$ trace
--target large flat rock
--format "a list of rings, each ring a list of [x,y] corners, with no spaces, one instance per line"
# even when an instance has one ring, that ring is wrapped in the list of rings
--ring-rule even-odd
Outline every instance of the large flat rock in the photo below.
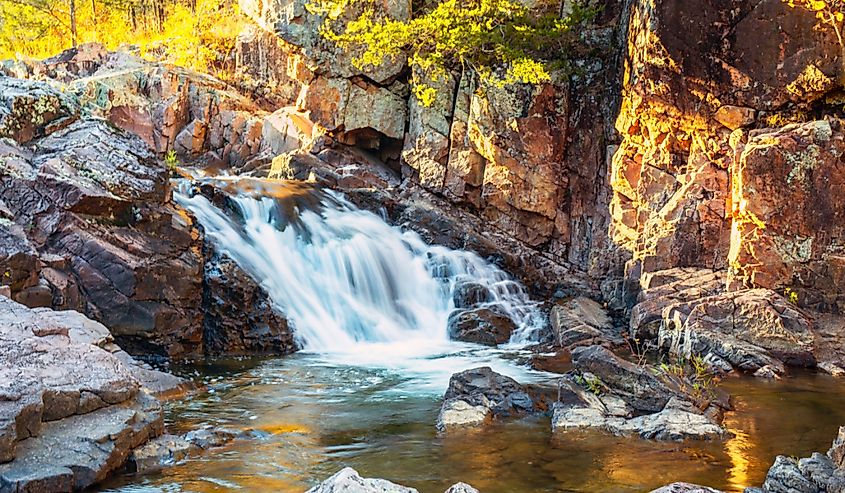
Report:
[[[163,432],[163,420],[159,403],[145,391],[136,375],[141,374],[149,378],[155,371],[134,361],[114,344],[107,329],[100,324],[72,311],[59,312],[46,309],[34,310],[0,295],[0,464],[0,492],[39,491],[61,492],[81,490],[99,481],[124,464],[131,450]],[[181,383],[175,376],[170,380],[162,377],[155,381]]]

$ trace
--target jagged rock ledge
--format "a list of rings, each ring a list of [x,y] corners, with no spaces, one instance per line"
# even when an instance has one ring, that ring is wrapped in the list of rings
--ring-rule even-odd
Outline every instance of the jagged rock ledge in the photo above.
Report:
[[[109,474],[123,466],[134,448],[161,434],[164,428],[161,405],[150,393],[172,391],[184,384],[183,380],[147,367],[137,362],[115,345],[106,327],[73,311],[32,310],[0,295],[0,391],[0,491],[37,491],[66,492],[81,490],[106,478]]]

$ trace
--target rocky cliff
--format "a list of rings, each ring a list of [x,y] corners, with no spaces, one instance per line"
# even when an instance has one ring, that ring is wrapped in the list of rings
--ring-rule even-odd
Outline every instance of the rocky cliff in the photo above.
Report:
[[[275,173],[303,176],[328,165],[334,173],[332,183],[346,189],[375,184],[362,169],[381,168],[403,180],[403,200],[417,217],[397,214],[393,220],[430,232],[432,222],[439,224],[441,240],[450,224],[481,224],[467,229],[492,242],[500,260],[539,293],[564,295],[582,293],[602,298],[620,313],[650,314],[668,332],[687,331],[686,314],[703,300],[702,311],[710,306],[707,296],[765,287],[776,307],[786,298],[820,321],[823,333],[842,329],[843,277],[844,202],[837,197],[842,175],[841,91],[838,84],[841,50],[833,33],[817,25],[814,15],[778,0],[676,2],[664,0],[601,1],[601,14],[581,35],[582,46],[573,54],[574,73],[542,85],[486,86],[471,72],[455,73],[440,83],[434,104],[426,108],[409,91],[400,60],[367,74],[350,66],[348,53],[339,53],[314,34],[318,21],[299,0],[259,3],[243,0],[242,9],[257,25],[240,44],[245,70],[260,77],[267,67],[277,67],[270,78],[297,111],[315,124],[307,146],[273,162]],[[657,296],[653,288],[680,276],[703,279],[701,289]],[[408,17],[408,2],[384,2],[385,13],[400,19]],[[682,318],[672,322],[663,308],[676,302],[689,305]],[[451,233],[467,245],[476,245],[458,225]],[[640,321],[631,323],[631,334],[643,333]],[[648,297],[653,305],[635,308]],[[508,257],[517,250],[521,260]]]
[[[198,166],[252,175],[317,180],[346,191],[360,206],[384,210],[392,221],[419,231],[431,241],[475,250],[506,267],[542,297],[584,294],[607,302],[619,315],[633,314],[629,332],[672,339],[700,302],[750,289],[764,288],[776,308],[785,299],[799,306],[823,333],[837,334],[843,309],[845,212],[839,196],[843,134],[838,76],[841,51],[833,34],[817,27],[813,14],[776,0],[732,2],[703,1],[693,4],[654,0],[605,1],[572,55],[573,72],[556,74],[549,84],[499,87],[483,83],[471,72],[454,73],[441,83],[433,106],[421,105],[408,88],[409,71],[403,58],[361,71],[351,64],[352,56],[320,38],[317,19],[301,0],[241,1],[241,10],[255,22],[238,38],[236,58],[249,98],[210,77],[86,45],[46,61],[5,64],[3,118],[5,182],[5,217],[15,223],[4,241],[11,270],[4,280],[16,298],[31,305],[79,308],[102,320],[139,349],[149,342],[159,352],[181,355],[209,345],[239,352],[292,349],[283,320],[262,308],[252,316],[253,327],[235,335],[224,311],[227,299],[264,300],[250,285],[231,293],[234,266],[207,250],[190,219],[169,202],[165,168],[145,146]],[[403,20],[411,14],[409,1],[383,2],[385,14]],[[272,341],[249,342],[268,326]],[[685,306],[680,319],[668,319],[679,302]]]
[[[239,324],[241,313],[232,303],[265,299],[266,295],[225,256],[208,245],[191,217],[171,201],[171,171],[156,150],[174,150],[191,156],[194,134],[206,135],[206,125],[196,118],[211,118],[210,135],[229,140],[211,143],[200,138],[199,149],[218,144],[230,161],[243,163],[242,157],[254,156],[258,151],[263,122],[260,111],[241,97],[226,91],[223,83],[197,74],[142,61],[125,53],[109,54],[92,44],[48,61],[14,67],[14,72],[28,79],[0,76],[0,251],[3,294],[29,306],[81,311],[106,325],[127,351],[148,356],[174,356],[228,353],[285,353],[295,349],[291,332],[268,304],[255,303],[253,324]],[[255,120],[256,140],[244,148],[231,145],[248,122]],[[237,280],[220,287],[224,275]]]
[[[587,273],[596,283],[608,275],[619,275],[626,258],[628,278],[673,267],[697,267],[731,271],[731,278],[747,285],[795,291],[802,306],[836,312],[841,301],[836,285],[840,251],[842,212],[824,190],[835,190],[838,123],[834,120],[839,48],[832,32],[817,29],[813,14],[775,1],[699,2],[693,6],[666,1],[605,2],[593,26],[582,34],[583,47],[574,55],[577,73],[540,86],[482,87],[474,73],[456,73],[441,85],[435,104],[427,108],[407,93],[407,76],[395,62],[370,75],[351,68],[348,55],[326,46],[312,27],[320,23],[298,0],[266,3],[241,2],[243,9],[266,34],[251,33],[240,44],[246,69],[260,75],[264,66],[287,67],[281,94],[298,95],[290,102],[339,142],[373,150],[388,164],[400,163],[403,177],[482,219],[493,229],[506,232],[536,252],[576,273]],[[822,221],[835,229],[811,241],[821,227],[789,225],[804,221],[801,203],[818,198],[824,203]],[[385,12],[400,19],[408,16],[408,2],[385,2]],[[780,169],[768,165],[770,152],[779,153]],[[773,214],[772,209],[789,201],[790,212]],[[757,185],[779,186],[779,198]],[[396,156],[396,140],[403,140],[401,157]],[[267,34],[278,36],[278,44],[268,41]],[[606,296],[617,296],[607,284]]]

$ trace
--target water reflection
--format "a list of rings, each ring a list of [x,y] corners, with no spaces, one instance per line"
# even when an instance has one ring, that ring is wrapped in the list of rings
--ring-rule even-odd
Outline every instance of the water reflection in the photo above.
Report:
[[[324,361],[315,355],[299,354],[286,359],[243,363],[243,369],[218,364],[201,377],[213,391],[182,402],[168,403],[168,422],[176,431],[205,423],[259,431],[260,438],[237,442],[157,474],[141,477],[125,476],[105,486],[112,492],[300,492],[347,465],[368,476],[383,477],[418,488],[423,493],[440,493],[456,481],[467,481],[486,493],[595,492],[642,492],[673,481],[689,481],[737,492],[749,484],[759,485],[776,454],[803,456],[815,450],[826,450],[839,425],[845,422],[845,397],[835,379],[805,374],[776,383],[746,379],[726,381],[724,385],[733,394],[738,412],[727,415],[726,424],[736,435],[731,441],[663,443],[590,432],[577,432],[551,436],[548,416],[495,424],[484,429],[457,434],[437,434],[434,424],[445,382],[438,379],[440,387],[425,384],[432,374],[413,374],[404,369],[367,369]]]

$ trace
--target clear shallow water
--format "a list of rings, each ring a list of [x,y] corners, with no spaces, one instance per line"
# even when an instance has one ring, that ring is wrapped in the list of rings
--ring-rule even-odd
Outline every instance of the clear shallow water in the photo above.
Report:
[[[383,477],[418,489],[423,493],[440,493],[457,480],[469,482],[485,493],[542,492],[642,492],[672,481],[684,480],[735,491],[748,484],[759,485],[776,454],[800,456],[828,448],[840,424],[845,424],[845,396],[840,383],[830,377],[806,374],[776,382],[743,379],[727,380],[723,386],[734,394],[737,411],[728,415],[724,424],[738,435],[734,439],[716,442],[660,443],[593,432],[579,432],[552,436],[548,416],[499,423],[481,430],[438,435],[434,426],[445,382],[442,377],[460,363],[460,357],[441,359],[443,371],[410,372],[399,368],[362,368],[302,353],[284,359],[226,362],[188,369],[208,384],[209,392],[166,404],[170,431],[185,431],[202,423],[263,431],[264,438],[237,441],[182,464],[149,476],[125,476],[103,486],[106,492],[300,492],[348,465],[369,477]],[[514,369],[520,356],[508,357],[482,350],[475,361],[495,358],[502,370]],[[546,375],[524,373],[517,378],[543,381]]]

